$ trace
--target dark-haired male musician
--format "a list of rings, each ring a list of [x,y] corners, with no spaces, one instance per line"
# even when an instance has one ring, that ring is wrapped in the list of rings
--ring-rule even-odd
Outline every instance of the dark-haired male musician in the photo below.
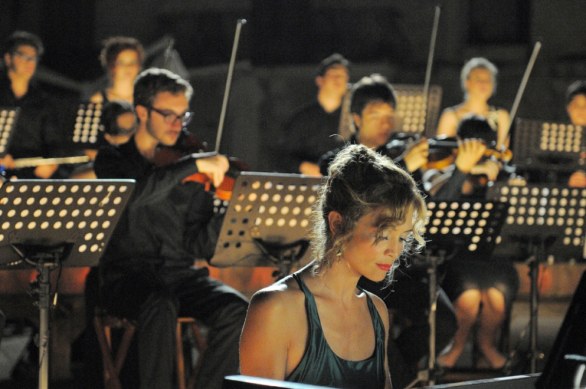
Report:
[[[416,376],[419,362],[428,352],[428,340],[429,328],[427,315],[429,304],[425,269],[415,269],[415,267],[406,267],[403,262],[395,274],[392,288],[381,289],[383,285],[376,284],[362,278],[361,283],[365,288],[377,294],[384,299],[394,317],[409,323],[396,338],[389,336],[388,358],[393,386],[399,388],[407,386]],[[363,144],[383,154],[388,152],[385,146],[393,134],[396,104],[397,100],[394,90],[385,77],[376,74],[363,78],[352,87],[350,105],[356,131],[350,142]],[[456,330],[456,320],[449,300],[444,293],[440,290],[437,313],[437,324],[436,347],[438,351],[447,346]],[[428,143],[423,140],[394,160],[407,171],[411,173],[417,172],[427,162],[428,152]],[[325,153],[320,159],[320,167],[325,176],[329,165],[341,148]]]
[[[49,98],[33,80],[39,60],[44,50],[42,42],[36,35],[22,31],[16,31],[10,35],[4,43],[4,47],[2,51],[5,71],[0,73],[0,107],[18,107],[20,111],[16,126],[12,130],[12,135],[7,154],[4,158],[0,159],[0,163],[5,169],[10,170],[14,168],[14,159],[34,157],[54,157],[62,155],[62,138],[57,130],[55,110]],[[51,178],[58,170],[58,165],[46,165],[33,168],[21,169],[16,172],[8,171],[7,176],[14,174],[21,178]]]
[[[316,176],[320,175],[317,163],[320,156],[327,151],[337,147],[341,144],[341,139],[337,136],[341,121],[343,99],[347,92],[348,88],[350,62],[340,54],[335,53],[321,61],[316,72],[315,83],[318,89],[317,95],[314,101],[299,108],[287,121],[284,126],[280,146],[281,151],[285,153],[283,157],[284,169],[290,172]]]
[[[359,143],[374,149],[383,154],[389,155],[386,146],[394,133],[395,113],[397,98],[394,90],[385,77],[377,74],[364,77],[352,86],[350,109],[356,130],[349,143]],[[417,171],[427,163],[429,146],[426,140],[423,140],[412,147],[408,149],[398,158],[394,158],[407,172],[412,173]],[[320,167],[321,174],[326,175],[328,166],[340,149],[336,149],[322,155],[318,163]]]
[[[197,380],[199,388],[221,388],[224,375],[238,373],[238,342],[247,307],[247,300],[236,291],[210,278],[207,269],[192,267],[195,258],[212,258],[221,220],[213,211],[212,195],[204,190],[203,185],[193,182],[182,183],[182,179],[196,172],[208,174],[216,185],[221,182],[228,167],[228,159],[221,155],[196,160],[188,159],[160,169],[154,166],[153,159],[159,145],[174,146],[183,126],[187,125],[192,115],[188,108],[193,87],[186,81],[165,69],[147,69],[139,75],[135,83],[134,101],[138,124],[136,132],[127,143],[100,149],[95,162],[95,170],[98,178],[131,178],[137,181],[133,196],[100,263],[102,304],[108,313],[135,321],[138,325],[138,352],[140,383],[134,382],[130,387],[163,389],[173,387],[175,327],[177,316],[195,317],[209,327],[208,346]]]

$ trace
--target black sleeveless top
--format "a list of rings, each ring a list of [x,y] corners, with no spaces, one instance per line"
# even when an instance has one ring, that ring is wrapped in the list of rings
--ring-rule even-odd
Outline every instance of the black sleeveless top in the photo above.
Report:
[[[385,337],[384,326],[376,308],[370,297],[366,294],[368,307],[372,320],[375,332],[375,349],[372,356],[360,361],[348,361],[337,356],[328,345],[323,333],[314,297],[301,279],[297,274],[292,274],[305,296],[305,303],[308,321],[308,340],[304,354],[299,364],[285,380],[289,381],[340,388],[384,388],[385,382],[385,347],[384,343]]]

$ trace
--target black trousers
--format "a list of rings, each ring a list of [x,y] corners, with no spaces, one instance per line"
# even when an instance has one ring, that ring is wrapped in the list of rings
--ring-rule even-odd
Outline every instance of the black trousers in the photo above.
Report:
[[[209,277],[207,269],[183,268],[154,271],[143,269],[104,277],[100,295],[101,303],[108,313],[137,321],[138,377],[135,382],[126,382],[127,386],[145,389],[170,389],[174,387],[175,360],[175,334],[177,316],[187,316],[196,318],[208,327],[208,347],[198,374],[197,387],[209,389],[221,388],[224,376],[238,373],[239,362],[238,353],[238,344],[248,305],[246,298],[235,290]]]

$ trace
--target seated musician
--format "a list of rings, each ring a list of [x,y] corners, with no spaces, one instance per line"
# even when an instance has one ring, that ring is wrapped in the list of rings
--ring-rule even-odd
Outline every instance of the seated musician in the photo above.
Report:
[[[510,123],[510,118],[509,114],[505,109],[496,107],[489,104],[489,101],[494,94],[496,89],[498,70],[496,66],[485,58],[477,57],[469,60],[462,68],[460,78],[462,90],[464,94],[464,101],[456,106],[450,107],[445,109],[440,117],[437,132],[438,137],[443,135],[451,137],[456,136],[459,122],[466,116],[472,114],[485,118],[493,130],[497,133],[496,146],[497,150],[508,147],[509,143],[509,138],[508,134]]]
[[[349,72],[350,62],[340,54],[333,54],[321,61],[314,81],[318,89],[316,100],[297,109],[287,121],[284,126],[280,141],[280,151],[285,154],[280,156],[284,162],[282,167],[284,171],[314,176],[319,176],[318,158],[327,151],[341,144],[341,139],[337,136],[341,121],[343,100],[348,90]]]
[[[186,159],[165,167],[156,167],[153,162],[158,145],[174,146],[183,128],[190,121],[189,102],[193,89],[187,81],[164,69],[147,69],[138,76],[134,90],[134,101],[138,124],[136,132],[127,143],[100,149],[95,162],[95,170],[98,178],[129,178],[137,181],[134,192],[100,263],[100,290],[101,304],[108,314],[137,322],[139,379],[131,382],[127,387],[162,389],[173,388],[176,320],[178,316],[194,317],[209,327],[208,347],[198,374],[198,385],[203,388],[221,388],[224,376],[238,373],[238,341],[247,308],[247,300],[235,290],[209,277],[207,268],[193,268],[195,258],[212,258],[223,216],[213,214],[213,196],[204,190],[204,186],[196,182],[182,182],[184,178],[198,172],[209,175],[216,186],[220,184],[228,167],[228,159],[221,155],[194,160]]]
[[[100,62],[107,75],[108,83],[106,87],[92,94],[89,100],[92,103],[101,103],[105,105],[112,101],[124,101],[132,104],[133,100],[133,96],[134,82],[142,67],[145,54],[142,44],[135,38],[123,36],[114,36],[103,41],[102,48],[99,57]],[[84,153],[93,161],[100,146],[99,142],[94,148],[85,149]]]
[[[55,157],[64,155],[63,145],[64,136],[59,133],[57,121],[56,109],[53,105],[50,98],[33,79],[36,72],[38,63],[44,51],[42,42],[36,35],[22,31],[16,31],[9,36],[5,42],[3,51],[4,71],[0,71],[0,107],[19,107],[19,114],[8,147],[8,153],[4,158],[0,158],[0,164],[7,170],[6,177],[15,176],[22,178],[64,178],[69,173],[59,170],[59,165],[41,165],[34,167],[15,170],[15,159],[41,157]]]
[[[566,93],[566,110],[572,124],[578,126],[586,127],[586,81],[576,81],[569,86]],[[576,171],[569,177],[568,183],[569,187],[586,188],[586,166],[582,165],[580,169]],[[586,150],[581,150],[580,161],[586,163]]]
[[[122,100],[115,100],[106,104],[103,109],[101,119],[102,131],[104,142],[101,143],[105,146],[108,144],[118,146],[127,143],[136,130],[137,125],[137,121],[132,104]]]
[[[91,96],[90,101],[94,103],[105,103],[115,100],[121,100],[133,103],[133,94],[134,82],[141,69],[144,58],[144,50],[140,42],[133,37],[115,36],[105,40],[99,57],[101,65],[107,73],[108,79],[108,86]]]
[[[348,143],[359,143],[375,150],[380,153],[389,155],[386,146],[394,133],[395,113],[397,98],[394,90],[385,78],[377,73],[370,76],[364,77],[352,86],[350,109],[356,130],[350,139]],[[429,146],[428,142],[424,139],[406,150],[399,158],[394,160],[409,173],[414,173],[423,167],[427,161]],[[318,162],[321,174],[325,175],[330,163],[340,149],[335,149],[329,151],[321,156]]]
[[[374,282],[380,282],[391,277],[393,269],[398,265],[398,259],[413,243],[419,246],[424,243],[419,233],[425,213],[425,204],[413,179],[389,159],[361,145],[350,145],[338,154],[329,168],[329,176],[321,192],[314,214],[314,261],[294,274],[258,292],[252,297],[240,343],[241,373],[247,375],[342,388],[392,388],[386,362],[386,338],[389,327],[387,310],[382,300],[358,286],[359,277],[365,277]]]
[[[439,365],[449,368],[454,366],[462,353],[467,339],[475,323],[478,322],[476,341],[485,361],[485,367],[496,369],[508,368],[507,359],[496,347],[496,337],[513,302],[519,283],[516,271],[509,260],[500,260],[484,257],[480,253],[474,257],[458,256],[445,264],[445,276],[442,286],[454,304],[458,321],[458,329],[455,335],[453,345],[437,359]],[[481,162],[488,145],[495,142],[496,134],[486,119],[475,114],[461,119],[458,129],[461,145],[457,153],[468,152],[480,163],[489,166],[498,165],[495,161]],[[435,200],[484,199],[484,193],[478,190],[479,183],[485,183],[495,179],[498,167],[491,168],[493,175],[487,180],[478,180],[471,169],[462,172],[456,161],[454,168],[443,172],[453,177],[448,184],[445,180],[438,180],[440,188],[431,188]],[[486,190],[486,184],[482,189]]]
[[[397,338],[389,337],[388,358],[393,386],[399,388],[406,387],[417,375],[418,365],[428,353],[428,343],[429,328],[427,314],[429,307],[426,267],[411,266],[409,258],[396,270],[392,287],[386,289],[384,284],[377,284],[362,278],[361,285],[383,298],[393,317],[395,323],[404,323]],[[386,146],[393,134],[395,110],[397,100],[393,88],[383,76],[374,74],[354,84],[351,93],[351,109],[356,131],[350,142],[362,144],[384,155],[390,151]],[[436,348],[440,350],[449,344],[456,330],[456,319],[450,302],[444,292],[440,290],[438,302]],[[420,171],[428,159],[429,143],[424,139],[404,151],[395,161],[404,170],[413,174],[416,181],[421,179]],[[320,168],[324,176],[335,156],[343,149],[335,149],[320,157]],[[459,159],[466,158],[464,152]]]
[[[98,135],[97,147],[104,147],[108,145],[118,146],[127,142],[135,132],[137,125],[137,121],[132,104],[123,100],[115,100],[105,104],[102,111],[100,131]],[[72,173],[70,178],[75,179],[95,179],[96,177],[93,167],[93,161],[77,167]]]

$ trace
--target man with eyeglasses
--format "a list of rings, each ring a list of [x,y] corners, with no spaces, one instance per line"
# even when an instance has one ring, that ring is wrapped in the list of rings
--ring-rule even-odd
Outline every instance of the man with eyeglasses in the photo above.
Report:
[[[177,141],[183,127],[188,124],[192,116],[188,106],[193,89],[188,82],[171,72],[163,69],[147,69],[138,76],[134,90],[134,102],[138,125],[136,132],[126,144],[101,148],[94,163],[98,178],[131,178],[137,181],[134,193],[101,261],[101,305],[109,314],[132,320],[138,324],[138,352],[139,380],[130,378],[124,387],[165,389],[173,387],[175,328],[177,316],[195,317],[209,327],[208,346],[197,379],[199,388],[221,388],[223,376],[238,373],[238,341],[247,308],[246,298],[233,289],[209,277],[207,268],[192,268],[195,258],[212,258],[222,219],[220,215],[214,215],[212,197],[200,183],[181,181],[197,171],[209,175],[216,186],[220,184],[228,167],[227,157],[220,155],[199,159],[186,159],[168,167],[156,167],[153,162],[158,145],[173,146]]]
[[[53,157],[62,156],[62,138],[57,130],[55,109],[48,95],[33,80],[39,60],[44,50],[41,40],[34,34],[22,31],[16,31],[9,36],[5,42],[3,52],[4,72],[0,72],[0,107],[7,108],[19,108],[20,112],[15,126],[12,130],[12,135],[7,154],[4,158],[0,158],[0,164],[4,170],[8,170],[7,176],[16,175],[20,178],[51,178],[58,170],[58,165],[49,165],[11,171],[14,167],[14,159],[32,157]]]

